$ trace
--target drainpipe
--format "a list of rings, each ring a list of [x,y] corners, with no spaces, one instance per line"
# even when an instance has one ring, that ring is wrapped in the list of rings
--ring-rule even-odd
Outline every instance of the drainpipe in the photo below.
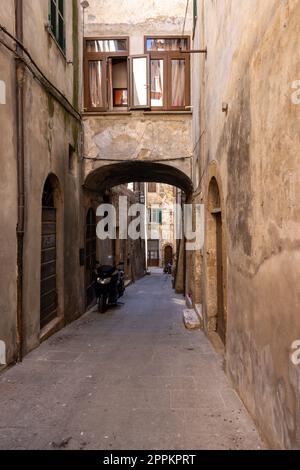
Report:
[[[24,170],[24,81],[24,64],[18,59],[16,59],[15,67],[16,75],[16,115],[17,137],[17,172],[18,194],[17,247],[17,337],[18,361],[21,362],[23,355],[23,262],[24,240],[25,191]],[[15,20],[16,36],[19,42],[23,43],[23,0],[15,0]],[[17,52],[21,57],[24,51],[17,45]]]

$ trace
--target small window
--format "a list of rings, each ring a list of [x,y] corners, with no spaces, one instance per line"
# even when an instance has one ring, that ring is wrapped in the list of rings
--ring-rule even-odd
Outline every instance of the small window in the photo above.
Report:
[[[148,221],[149,223],[158,224],[162,225],[162,209],[156,208],[152,209],[149,209],[148,212]]]
[[[50,0],[49,23],[49,27],[51,32],[58,44],[61,50],[65,53],[65,9],[64,0]]]
[[[146,48],[147,52],[163,52],[178,51],[178,52],[182,51],[186,51],[188,48],[188,38],[147,38],[146,43]]]
[[[89,53],[95,52],[96,53],[108,53],[127,52],[128,47],[127,40],[128,39],[95,39],[91,40],[87,40],[86,43],[86,51]]]

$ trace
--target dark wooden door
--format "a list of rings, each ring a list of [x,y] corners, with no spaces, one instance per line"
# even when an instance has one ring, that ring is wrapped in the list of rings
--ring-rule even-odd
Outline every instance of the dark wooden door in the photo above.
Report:
[[[58,306],[57,286],[56,267],[56,207],[42,207],[42,228],[41,251],[41,278],[40,301],[40,323],[41,329],[57,316]]]
[[[173,264],[173,251],[172,246],[166,246],[165,249],[164,260],[166,266],[169,263]]]
[[[158,267],[159,265],[159,240],[148,240],[148,266],[151,267]]]
[[[94,271],[96,264],[96,218],[94,210],[90,209],[88,212],[86,220],[86,249],[85,272],[86,294],[86,307],[90,306],[94,302],[95,298],[94,282],[95,278]]]
[[[217,273],[217,310],[218,308],[217,317],[217,332],[225,345],[226,338],[226,326],[224,312],[224,290],[223,267],[223,254],[222,231],[222,216],[221,212],[215,215],[216,219],[216,251]]]

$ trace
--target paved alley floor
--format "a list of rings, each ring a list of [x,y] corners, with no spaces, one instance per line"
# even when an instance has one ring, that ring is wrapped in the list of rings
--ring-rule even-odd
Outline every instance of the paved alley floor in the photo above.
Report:
[[[147,449],[151,450],[210,449],[259,449],[262,444],[256,429],[238,397],[231,388],[222,370],[222,362],[202,332],[185,330],[181,314],[185,305],[182,296],[176,295],[171,288],[170,276],[153,273],[128,288],[124,297],[124,305],[110,310],[104,315],[99,315],[94,309],[83,317],[54,336],[25,358],[23,363],[13,367],[0,376],[0,449]]]

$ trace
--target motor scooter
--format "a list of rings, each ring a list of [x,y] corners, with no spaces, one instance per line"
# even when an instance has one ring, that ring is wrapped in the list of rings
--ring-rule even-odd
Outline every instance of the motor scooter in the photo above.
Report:
[[[106,265],[98,265],[95,270],[96,279],[94,284],[98,307],[98,313],[105,313],[109,305],[116,305],[119,298],[123,296],[125,291],[124,276],[124,272],[123,265],[119,263],[118,267]]]
[[[172,267],[171,263],[167,263],[169,264],[165,265],[164,269],[164,273],[167,274],[171,274],[172,272]]]

